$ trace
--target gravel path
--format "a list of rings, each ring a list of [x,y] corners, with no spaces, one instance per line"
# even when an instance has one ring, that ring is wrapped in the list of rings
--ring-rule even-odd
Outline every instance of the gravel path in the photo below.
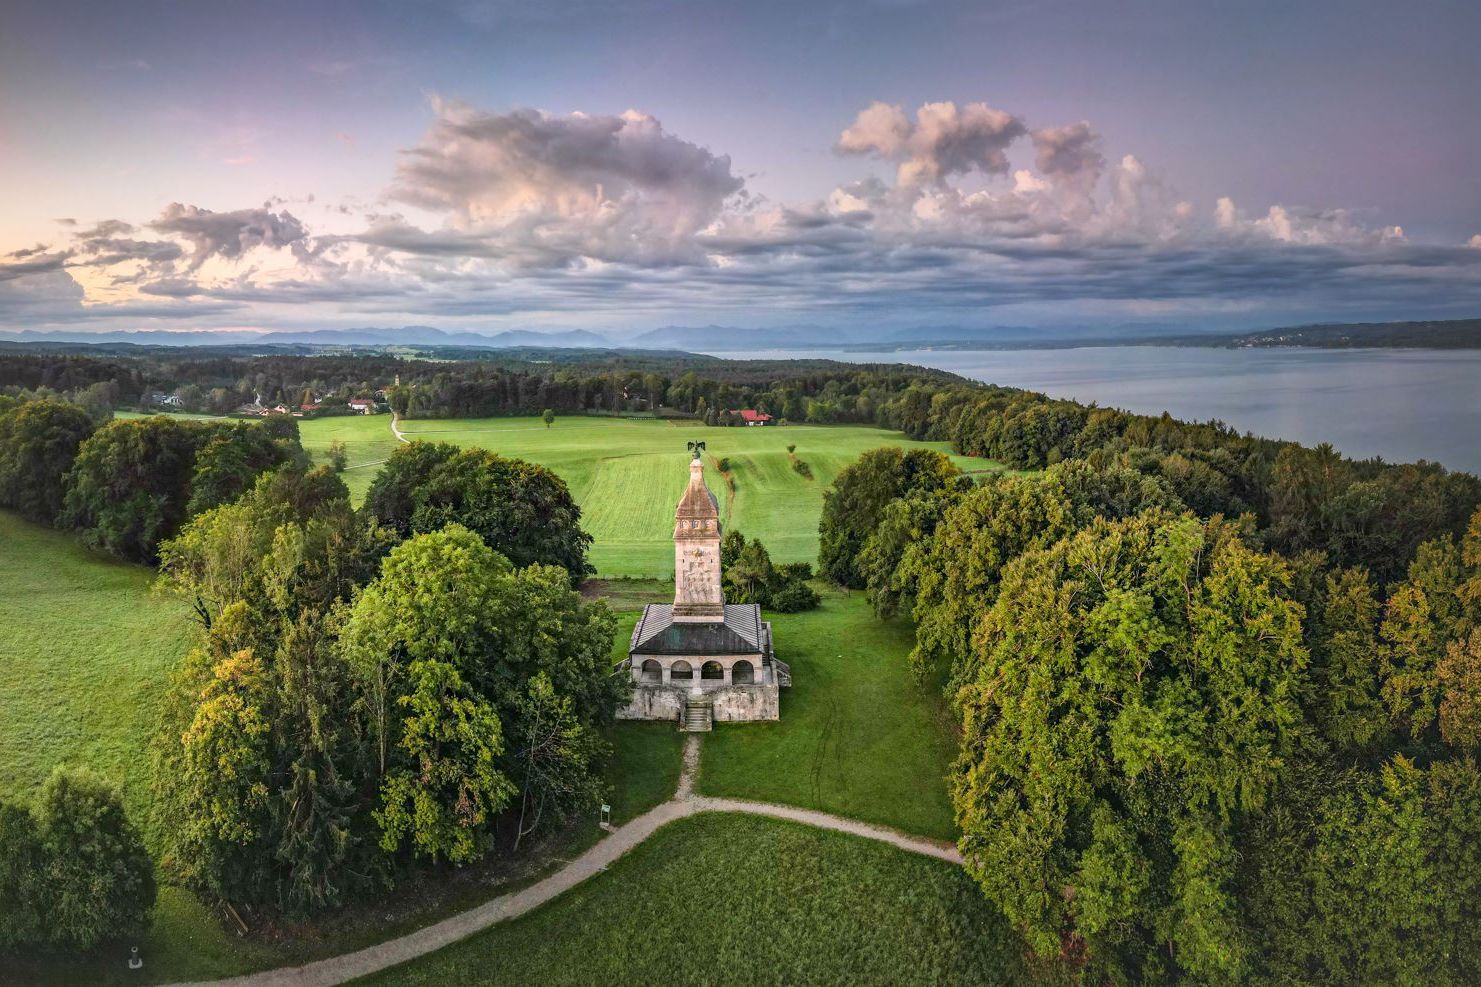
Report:
[[[822,812],[760,802],[694,795],[693,782],[698,770],[701,734],[690,734],[685,742],[683,767],[675,797],[615,829],[593,847],[545,879],[408,934],[361,950],[295,967],[287,967],[211,982],[218,987],[330,987],[389,968],[462,940],[493,925],[523,915],[602,871],[667,823],[706,811],[735,812],[778,818],[885,842],[901,849],[958,864],[963,861],[954,846]],[[194,984],[175,987],[200,987]]]

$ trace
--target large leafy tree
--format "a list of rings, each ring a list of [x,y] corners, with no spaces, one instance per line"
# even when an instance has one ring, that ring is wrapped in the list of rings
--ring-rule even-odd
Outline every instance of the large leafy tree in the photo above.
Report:
[[[1300,694],[1307,682],[1301,606],[1289,598],[1287,566],[1248,547],[1237,528],[1155,510],[1119,521],[1095,520],[1078,533],[1008,564],[996,600],[975,633],[956,704],[963,722],[963,748],[951,780],[967,870],[1043,955],[1058,955],[1083,941],[1106,976],[1140,978],[1183,974],[1202,979],[1240,978],[1250,970],[1251,952],[1234,892],[1240,821],[1266,804],[1288,766],[1301,730]]]
[[[449,443],[414,441],[397,448],[377,472],[365,497],[362,510],[380,524],[389,528],[403,539],[412,534],[412,519],[416,506],[416,494],[435,468],[458,454],[460,448]]]
[[[196,453],[186,514],[193,516],[211,508],[231,502],[248,490],[260,475],[279,466],[301,451],[294,442],[277,438],[261,424],[252,422],[233,422],[214,425]]]
[[[544,467],[477,449],[460,449],[453,445],[414,442],[400,448],[388,459],[367,495],[364,511],[402,536],[432,532],[454,522],[478,533],[488,545],[519,567],[537,562],[563,566],[575,581],[591,571],[585,555],[592,538],[580,528],[580,511],[563,480]]]
[[[297,915],[342,903],[346,895],[371,885],[381,872],[368,851],[373,844],[364,747],[350,714],[354,681],[333,644],[333,621],[306,607],[274,634],[260,633],[260,616],[239,599],[221,611],[179,673],[166,705],[154,751],[156,826],[164,834],[167,860],[183,882],[213,898],[244,909]]]
[[[881,513],[877,526],[866,540],[855,562],[855,567],[864,581],[867,597],[877,616],[886,618],[911,610],[918,593],[923,566],[923,554],[929,551],[933,536],[944,515],[965,493],[954,486],[931,491],[914,491],[889,503]]]
[[[819,525],[820,544],[819,565],[820,574],[838,584],[852,588],[864,588],[864,579],[856,564],[857,557],[890,502],[911,492],[941,489],[955,482],[962,474],[944,454],[928,449],[903,450],[898,447],[883,447],[864,452],[857,461],[841,471],[824,494],[824,503]]]
[[[513,758],[523,777],[519,794],[515,850],[524,837],[538,830],[548,813],[564,819],[599,800],[601,783],[594,767],[607,752],[604,744],[576,714],[571,697],[558,694],[548,676],[542,671],[529,680],[526,693],[519,701],[518,735],[510,738]]]
[[[480,805],[492,805],[496,788],[484,770],[483,753],[462,742],[469,723],[493,723],[511,741],[492,753],[500,776],[523,788],[530,765],[514,754],[529,735],[530,681],[542,674],[584,730],[609,723],[628,686],[609,669],[614,620],[603,604],[587,604],[570,588],[568,572],[556,566],[534,565],[518,570],[473,532],[455,523],[438,531],[413,537],[387,555],[380,574],[356,600],[341,638],[341,650],[356,670],[381,791],[382,837],[399,847],[404,839],[421,851],[462,858],[483,848],[478,833],[458,834],[449,825],[487,826],[489,811],[462,814],[449,804],[419,805],[408,786],[424,765],[435,765],[434,799],[456,798],[463,791],[485,793]],[[430,820],[426,841],[407,828],[419,817]],[[436,723],[439,708],[449,719]]]
[[[508,804],[516,789],[496,763],[504,748],[500,719],[488,702],[471,690],[451,663],[433,660],[413,661],[407,669],[407,690],[395,699],[401,710],[397,757],[383,779],[380,806],[375,815],[382,832],[381,847],[392,852],[408,842],[415,854],[462,864],[479,858],[488,843],[488,825],[494,815]]]
[[[259,615],[262,635],[252,643],[258,647],[274,639],[282,620],[292,621],[302,606],[326,613],[336,600],[348,600],[356,586],[368,581],[390,541],[389,533],[369,526],[352,511],[344,483],[326,466],[305,472],[296,462],[261,476],[241,498],[198,515],[160,549],[160,567],[165,585],[188,599],[206,625],[227,605],[242,599]]]
[[[0,416],[0,505],[11,507],[30,520],[51,523],[62,509],[64,497],[63,477],[71,468],[81,445],[96,427],[86,412],[79,407],[53,400],[26,401]]]
[[[592,538],[580,528],[580,511],[563,480],[547,468],[480,449],[465,449],[436,467],[415,494],[411,528],[420,533],[438,530],[450,523],[458,523],[482,536],[485,542],[518,567],[539,563],[562,566],[576,581],[592,570],[585,555]]]
[[[261,863],[271,852],[272,805],[271,692],[266,668],[250,650],[241,650],[215,664],[182,739],[180,827],[178,860],[185,865],[187,880],[227,900],[255,903],[271,899],[271,874]]]
[[[1379,661],[1381,650],[1377,636],[1377,623],[1380,606],[1371,578],[1362,569],[1339,569],[1328,573],[1312,640],[1314,678],[1318,687],[1311,692],[1312,715],[1328,740],[1342,750],[1369,750],[1389,732],[1389,715],[1380,698]]]
[[[111,553],[137,561],[153,561],[158,543],[174,534],[185,518],[195,453],[200,432],[197,426],[163,417],[115,421],[96,431],[82,446],[66,481],[67,490],[62,521],[81,530],[86,541]]]
[[[956,668],[968,653],[970,636],[994,599],[1005,565],[1025,552],[1046,546],[1098,518],[1120,519],[1151,508],[1180,509],[1180,502],[1163,483],[1116,463],[1098,468],[1082,461],[1067,461],[1035,475],[995,477],[948,504],[928,545],[901,552],[901,562],[890,578],[876,577],[875,593],[886,599],[889,584],[905,588],[913,595],[918,640],[909,660],[918,677],[935,668]],[[900,518],[890,518],[890,527],[881,527],[863,562],[871,565]]]
[[[62,523],[81,529],[87,542],[130,560],[154,562],[159,544],[174,536],[193,512],[228,502],[250,487],[260,473],[293,457],[296,447],[293,437],[275,437],[265,424],[183,422],[162,416],[114,422],[97,430],[82,444],[67,478]]]

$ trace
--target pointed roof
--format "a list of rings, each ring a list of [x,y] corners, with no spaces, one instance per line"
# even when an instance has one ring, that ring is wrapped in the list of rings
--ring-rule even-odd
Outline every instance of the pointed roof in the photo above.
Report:
[[[704,481],[702,460],[696,459],[691,462],[689,483],[676,509],[676,519],[719,519],[718,501]]]

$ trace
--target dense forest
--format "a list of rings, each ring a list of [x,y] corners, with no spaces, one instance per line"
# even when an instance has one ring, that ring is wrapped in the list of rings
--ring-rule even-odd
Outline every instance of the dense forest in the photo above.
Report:
[[[911,614],[917,629],[911,663],[921,683],[944,678],[962,741],[949,782],[969,874],[1018,927],[1041,962],[1087,982],[1478,983],[1481,966],[1481,648],[1481,481],[1437,466],[1348,461],[1330,450],[1244,437],[1222,426],[1137,416],[1014,392],[920,387],[886,407],[893,425],[1032,472],[972,480],[932,450],[875,449],[843,472],[824,497],[820,571],[840,584],[864,590],[879,615]]]

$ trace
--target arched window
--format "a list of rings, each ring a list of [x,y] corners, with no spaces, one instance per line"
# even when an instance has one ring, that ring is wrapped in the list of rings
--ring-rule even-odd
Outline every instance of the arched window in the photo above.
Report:
[[[643,661],[641,668],[641,681],[645,683],[661,683],[662,679],[662,666],[656,659],[648,659]]]
[[[671,665],[670,672],[670,677],[671,681],[687,680],[692,680],[693,676],[692,666],[686,661],[681,659],[676,661]]]
[[[701,670],[701,678],[705,680],[723,680],[724,676],[724,670],[720,663],[712,660],[704,663]]]
[[[733,684],[755,684],[754,667],[750,661],[740,660],[733,664],[731,680]]]

